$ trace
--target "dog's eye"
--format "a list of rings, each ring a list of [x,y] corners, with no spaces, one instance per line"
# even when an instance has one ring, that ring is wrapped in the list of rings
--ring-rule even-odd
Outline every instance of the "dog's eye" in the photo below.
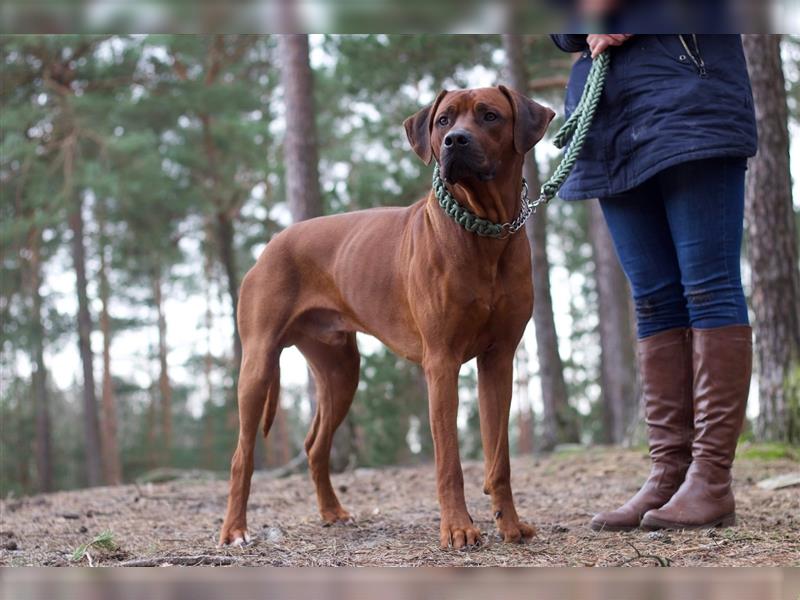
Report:
[[[486,112],[483,118],[487,121],[495,121],[497,118],[497,114],[493,112]]]
[[[442,126],[446,126],[449,122],[448,116],[444,115],[437,120],[438,125]]]

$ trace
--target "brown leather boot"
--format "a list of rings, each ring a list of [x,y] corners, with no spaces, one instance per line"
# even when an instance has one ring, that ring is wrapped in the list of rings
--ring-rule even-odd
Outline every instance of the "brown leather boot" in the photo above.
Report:
[[[591,521],[592,530],[623,531],[638,528],[642,517],[648,510],[659,507],[666,503],[683,482],[686,471],[691,461],[691,447],[693,436],[692,393],[692,353],[691,330],[687,328],[677,328],[655,334],[639,341],[638,349],[643,389],[643,398],[652,466],[648,478],[638,492],[622,506],[613,511],[598,513]]]
[[[731,485],[731,469],[740,432],[743,425],[752,369],[752,329],[748,326],[728,326],[718,328],[693,331],[694,397],[694,420],[695,436],[692,446],[693,459],[683,484],[667,504],[658,509],[649,511],[642,520],[642,526],[649,529],[686,529],[733,525],[735,521],[735,505]]]

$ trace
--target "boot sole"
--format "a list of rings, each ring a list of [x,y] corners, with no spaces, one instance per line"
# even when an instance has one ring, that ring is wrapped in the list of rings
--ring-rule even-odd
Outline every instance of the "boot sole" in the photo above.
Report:
[[[590,528],[594,531],[600,532],[604,531],[611,532],[626,532],[633,531],[639,528],[639,525],[629,526],[615,526],[603,523],[591,523]]]
[[[649,531],[661,529],[680,530],[690,530],[707,529],[719,527],[731,527],[736,525],[736,518],[735,513],[730,513],[719,518],[703,524],[689,524],[666,521],[653,517],[649,518],[641,523],[642,528]]]

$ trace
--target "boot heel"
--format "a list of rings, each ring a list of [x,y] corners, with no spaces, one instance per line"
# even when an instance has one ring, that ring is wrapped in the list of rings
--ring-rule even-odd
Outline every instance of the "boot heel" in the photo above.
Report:
[[[731,513],[731,514],[724,516],[721,520],[718,526],[721,527],[732,527],[736,525],[736,517],[735,513]]]

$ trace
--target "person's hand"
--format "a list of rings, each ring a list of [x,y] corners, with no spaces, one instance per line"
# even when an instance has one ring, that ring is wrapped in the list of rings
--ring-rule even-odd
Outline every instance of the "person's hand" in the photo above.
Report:
[[[595,58],[610,46],[620,46],[633,36],[633,34],[587,34],[587,40],[591,53],[591,58]]]

